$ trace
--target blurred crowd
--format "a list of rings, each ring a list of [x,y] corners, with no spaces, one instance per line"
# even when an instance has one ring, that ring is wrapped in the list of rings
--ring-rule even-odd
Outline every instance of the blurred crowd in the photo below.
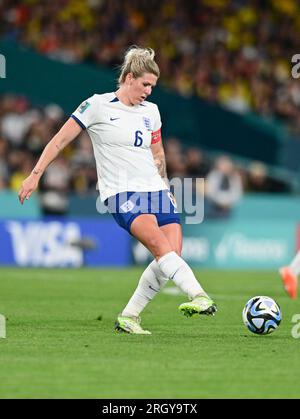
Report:
[[[5,39],[24,43],[53,58],[67,62],[91,62],[109,66],[120,65],[125,48],[132,44],[154,47],[162,73],[161,84],[184,95],[197,95],[212,102],[218,103],[235,112],[255,112],[266,118],[281,120],[296,136],[300,134],[300,81],[291,77],[291,57],[299,51],[300,27],[300,3],[296,0],[182,0],[50,0],[43,1],[35,0],[1,0],[0,5],[0,35]]]
[[[205,193],[211,214],[218,216],[226,215],[242,196],[243,191],[256,192],[289,192],[289,186],[269,176],[266,166],[258,162],[253,162],[247,167],[241,167],[236,164],[227,156],[210,157],[200,149],[192,147],[185,148],[179,138],[164,138],[168,174],[169,178],[177,177],[182,178],[206,178],[205,190],[195,190],[196,193]],[[9,95],[0,97],[0,191],[8,189],[18,192],[23,180],[29,175],[46,144],[59,129],[65,121],[67,117],[58,105],[52,104],[42,108],[34,107],[24,97]],[[92,194],[97,195],[96,185],[97,181],[92,145],[89,137],[84,130],[76,141],[72,142],[48,168],[41,180],[40,189],[41,202],[45,213],[53,214],[64,213],[68,206],[68,196],[70,192],[83,196]]]

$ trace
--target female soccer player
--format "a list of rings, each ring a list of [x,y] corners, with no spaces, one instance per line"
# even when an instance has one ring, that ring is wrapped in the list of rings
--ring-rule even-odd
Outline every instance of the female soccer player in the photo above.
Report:
[[[92,141],[96,163],[101,201],[105,202],[117,223],[147,247],[152,254],[154,259],[142,274],[137,287],[129,302],[118,317],[115,326],[116,330],[134,334],[151,334],[141,327],[139,315],[149,302],[170,279],[189,297],[190,301],[179,306],[179,310],[188,317],[197,314],[214,314],[217,310],[215,304],[204,291],[186,262],[181,258],[182,236],[180,221],[168,185],[165,158],[161,137],[161,120],[157,106],[146,100],[156,84],[160,74],[158,66],[154,60],[154,51],[149,48],[144,49],[133,46],[127,52],[120,72],[118,88],[116,92],[94,95],[82,103],[45,148],[40,158],[29,177],[25,179],[19,192],[19,199],[22,205],[37,187],[39,180],[47,167],[56,157],[63,148],[77,137],[81,130],[86,129]]]

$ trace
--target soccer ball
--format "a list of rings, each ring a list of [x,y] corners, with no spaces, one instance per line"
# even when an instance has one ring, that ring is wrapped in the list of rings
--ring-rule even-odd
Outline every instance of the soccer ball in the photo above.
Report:
[[[250,299],[246,304],[243,310],[242,318],[245,325],[250,331],[256,334],[269,334],[278,328],[282,318],[280,309],[276,302],[272,298],[265,296],[257,296]]]

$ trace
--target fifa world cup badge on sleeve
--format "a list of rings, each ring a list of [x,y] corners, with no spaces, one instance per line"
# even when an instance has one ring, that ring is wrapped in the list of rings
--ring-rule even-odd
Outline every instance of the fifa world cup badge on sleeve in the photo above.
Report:
[[[81,113],[81,114],[85,112],[85,111],[90,105],[91,104],[87,101],[84,102],[80,105],[78,109],[79,113]]]

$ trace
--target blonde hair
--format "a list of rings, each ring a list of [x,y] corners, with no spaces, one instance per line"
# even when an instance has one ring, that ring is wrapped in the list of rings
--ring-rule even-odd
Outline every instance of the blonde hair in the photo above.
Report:
[[[158,77],[160,76],[160,72],[159,68],[157,64],[154,60],[155,53],[153,49],[149,48],[140,48],[134,45],[128,49],[125,55],[124,61],[121,67],[118,83],[120,85],[124,82],[126,77],[128,73],[132,73],[134,78],[140,77],[145,73],[149,73],[153,74]]]

